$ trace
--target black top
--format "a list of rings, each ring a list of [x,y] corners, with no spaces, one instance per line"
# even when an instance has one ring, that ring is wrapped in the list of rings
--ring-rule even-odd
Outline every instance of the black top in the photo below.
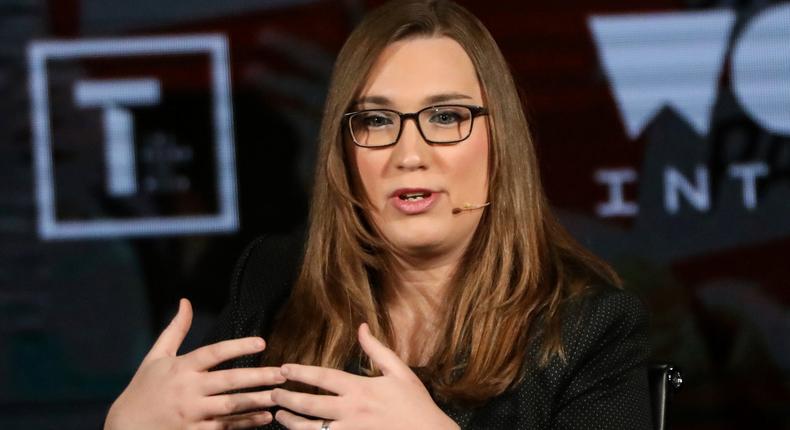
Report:
[[[651,414],[645,361],[648,353],[646,310],[640,300],[630,293],[607,286],[586,297],[573,314],[573,323],[564,324],[563,333],[568,362],[554,360],[547,367],[529,369],[523,382],[514,389],[489,400],[485,405],[473,409],[457,407],[437,402],[438,406],[464,429],[636,429],[652,429]],[[303,243],[301,237],[257,239],[249,246],[240,259],[233,277],[229,302],[222,312],[213,332],[206,338],[206,343],[248,336],[261,336],[267,339],[277,310],[285,303],[301,262]],[[233,360],[221,367],[250,367],[258,365],[261,357],[253,354]],[[281,425],[275,421],[266,429],[283,429]],[[534,358],[538,348],[534,347],[525,352]]]

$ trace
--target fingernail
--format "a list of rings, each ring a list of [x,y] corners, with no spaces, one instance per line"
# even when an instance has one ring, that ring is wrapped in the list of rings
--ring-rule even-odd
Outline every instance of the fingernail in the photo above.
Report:
[[[280,368],[280,372],[282,376],[287,377],[290,371],[288,367],[283,366]]]
[[[275,375],[274,378],[274,382],[277,383],[283,383],[287,381],[287,379],[283,374],[282,376],[282,372],[279,372],[281,373]]]
[[[265,346],[265,342],[262,338],[258,338],[256,339],[255,340],[255,347],[260,350],[261,348],[262,350]]]

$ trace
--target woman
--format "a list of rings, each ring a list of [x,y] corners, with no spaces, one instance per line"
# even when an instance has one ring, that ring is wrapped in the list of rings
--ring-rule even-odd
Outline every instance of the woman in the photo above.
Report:
[[[179,357],[175,353],[189,326],[191,312],[186,300],[109,413],[106,428],[241,428],[272,423],[272,427],[298,429],[609,428],[651,428],[646,375],[646,320],[639,300],[619,289],[617,275],[605,264],[576,244],[553,218],[542,191],[533,146],[514,83],[498,47],[481,23],[464,9],[446,0],[390,2],[367,16],[349,38],[337,59],[324,115],[309,230],[305,239],[256,241],[241,259],[232,288],[232,296],[210,345]]]

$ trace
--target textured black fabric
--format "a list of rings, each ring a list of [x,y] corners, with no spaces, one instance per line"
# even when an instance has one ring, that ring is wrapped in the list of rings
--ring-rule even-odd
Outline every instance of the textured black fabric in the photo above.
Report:
[[[644,363],[647,355],[647,318],[644,306],[633,294],[610,287],[600,287],[575,308],[562,330],[568,355],[566,364],[556,359],[544,368],[529,367],[524,382],[514,389],[489,400],[485,405],[473,409],[438,403],[441,409],[464,429],[652,429],[647,374]],[[215,328],[205,342],[211,343],[221,340],[254,335],[267,337],[277,310],[284,304],[297,273],[303,250],[303,236],[257,239],[241,257],[233,279],[229,303],[224,309]],[[245,356],[227,363],[221,367],[251,367],[260,362],[260,356]],[[264,429],[280,429],[285,428],[275,421]],[[537,345],[526,352],[531,359],[537,355]]]

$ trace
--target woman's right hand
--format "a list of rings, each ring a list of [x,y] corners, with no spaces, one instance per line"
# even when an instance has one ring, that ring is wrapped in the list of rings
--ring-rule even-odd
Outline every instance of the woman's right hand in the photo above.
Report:
[[[208,370],[229,359],[262,351],[266,347],[263,339],[256,337],[228,340],[205,346],[178,357],[177,352],[191,325],[192,315],[191,305],[187,299],[181,299],[178,313],[162,333],[142,362],[130,383],[112,405],[105,422],[105,430],[170,429],[228,429],[245,428],[268,424],[272,419],[271,412],[258,410],[275,405],[271,400],[271,390],[246,393],[226,394],[222,393],[239,389],[280,384],[285,382],[278,367],[247,368],[213,371]]]

